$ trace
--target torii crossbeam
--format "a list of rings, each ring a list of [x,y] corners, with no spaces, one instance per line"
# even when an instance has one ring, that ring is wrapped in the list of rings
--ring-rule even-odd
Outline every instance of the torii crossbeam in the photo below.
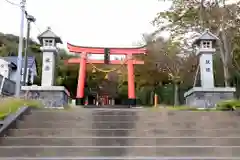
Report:
[[[66,61],[67,63],[72,64],[78,64],[80,65],[79,74],[78,80],[77,95],[76,97],[79,104],[83,105],[84,103],[84,87],[86,75],[86,64],[90,63],[95,64],[103,64],[107,61],[105,60],[93,60],[87,59],[87,54],[105,54],[106,48],[96,47],[90,47],[76,46],[69,43],[68,42],[67,46],[70,52],[74,52],[82,55],[78,58],[72,58]],[[140,61],[136,60],[133,59],[133,55],[140,54],[144,54],[146,53],[146,49],[142,47],[138,47],[140,48],[107,48],[107,51],[108,49],[110,55],[126,55],[127,60],[125,63],[127,64],[128,76],[128,93],[129,105],[134,106],[136,105],[135,84],[134,77],[134,65],[137,64],[144,64],[144,61]],[[110,61],[106,64],[122,64],[122,61],[118,60],[108,60]]]

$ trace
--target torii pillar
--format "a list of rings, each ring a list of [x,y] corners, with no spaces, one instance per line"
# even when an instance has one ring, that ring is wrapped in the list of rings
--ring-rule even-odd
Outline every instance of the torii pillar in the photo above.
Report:
[[[69,64],[79,64],[80,66],[79,71],[78,84],[76,100],[78,104],[83,105],[84,105],[84,88],[86,76],[86,66],[88,63],[97,64],[104,64],[104,60],[91,60],[87,59],[87,55],[88,53],[95,54],[104,54],[104,52],[105,48],[93,47],[85,47],[75,46],[68,43],[68,48],[70,52],[80,53],[82,57],[78,58],[72,58],[66,61]],[[127,103],[131,106],[135,106],[136,104],[135,86],[134,73],[134,65],[137,64],[144,64],[144,61],[133,60],[133,55],[136,54],[145,54],[146,52],[145,48],[140,47],[142,48],[110,48],[108,49],[111,55],[126,55],[127,60],[126,61],[128,73],[128,95],[129,103]],[[122,61],[118,60],[110,60],[108,64],[122,64]]]
[[[134,71],[134,67],[132,54],[128,54],[127,57],[128,60],[127,61],[128,78],[128,94],[129,104],[132,105],[136,105],[136,101],[135,88],[135,82],[134,78],[135,80]]]
[[[84,105],[84,93],[86,73],[86,68],[87,62],[86,64],[87,58],[87,54],[88,53],[84,52],[81,54],[80,65],[78,79],[77,93],[76,96],[77,99],[75,100],[80,101],[77,103],[81,103],[79,104]]]

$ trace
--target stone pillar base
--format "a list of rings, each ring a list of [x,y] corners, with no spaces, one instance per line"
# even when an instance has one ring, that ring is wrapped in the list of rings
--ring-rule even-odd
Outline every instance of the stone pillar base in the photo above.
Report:
[[[42,103],[45,108],[62,108],[68,105],[69,96],[69,92],[62,86],[38,86],[35,85],[31,86],[22,86],[21,89],[21,96],[28,99],[38,100]]]
[[[85,99],[83,98],[76,98],[76,104],[77,106],[81,106],[85,105]]]
[[[202,108],[215,108],[217,104],[218,103],[225,100],[229,100],[234,99],[234,93],[236,90],[235,88],[225,87],[206,88],[198,87],[194,87],[184,94],[186,105],[191,107]]]
[[[130,99],[129,97],[128,101],[128,105],[131,107],[136,107],[136,99]]]

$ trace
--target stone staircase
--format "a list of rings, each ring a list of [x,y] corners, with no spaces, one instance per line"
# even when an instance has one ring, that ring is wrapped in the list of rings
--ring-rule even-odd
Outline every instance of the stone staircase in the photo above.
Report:
[[[38,159],[45,160],[49,160],[53,159],[60,160],[80,159],[85,160],[89,159],[94,160],[102,159],[107,160],[124,160],[129,159],[148,160],[159,160],[164,159],[172,160],[176,159],[180,160],[227,160],[240,159],[240,126],[239,115],[234,112],[206,112],[174,111],[153,111],[145,109],[74,109],[69,111],[43,110],[32,110],[30,115],[26,116],[24,121],[18,121],[18,129],[12,129],[9,136],[0,139],[0,160],[11,160]]]

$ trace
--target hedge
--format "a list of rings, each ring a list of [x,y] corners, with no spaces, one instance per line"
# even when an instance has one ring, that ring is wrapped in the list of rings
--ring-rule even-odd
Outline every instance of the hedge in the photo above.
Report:
[[[217,110],[233,110],[240,109],[240,100],[235,100],[237,99],[233,100],[228,100],[220,102],[217,104]]]

